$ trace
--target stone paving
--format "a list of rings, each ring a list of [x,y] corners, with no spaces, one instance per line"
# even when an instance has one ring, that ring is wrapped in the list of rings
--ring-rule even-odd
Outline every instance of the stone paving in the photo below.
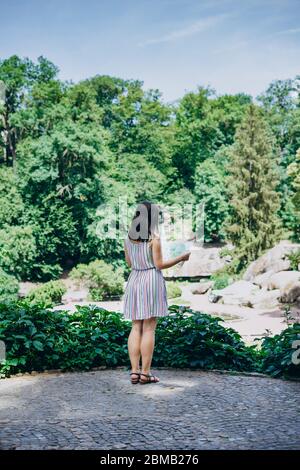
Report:
[[[213,372],[178,370],[153,370],[161,379],[160,384],[142,385],[131,385],[128,379],[128,372],[124,369],[111,370],[101,370],[79,373],[48,373],[18,376],[0,381],[0,449],[95,449],[190,450],[213,449],[300,449],[300,444],[300,383],[255,376],[232,375]]]

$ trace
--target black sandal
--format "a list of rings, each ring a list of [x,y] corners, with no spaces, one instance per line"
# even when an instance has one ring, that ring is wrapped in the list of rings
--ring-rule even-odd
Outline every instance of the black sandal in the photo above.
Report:
[[[134,384],[138,384],[140,380],[140,375],[142,374],[138,373],[130,373],[131,380],[131,383]],[[135,378],[133,378],[131,377],[133,375],[139,376]]]
[[[147,380],[141,379],[140,380],[140,384],[147,384],[154,383],[158,383],[159,381],[158,377],[155,376],[151,374],[146,374],[140,373],[140,377],[141,376],[147,377]]]

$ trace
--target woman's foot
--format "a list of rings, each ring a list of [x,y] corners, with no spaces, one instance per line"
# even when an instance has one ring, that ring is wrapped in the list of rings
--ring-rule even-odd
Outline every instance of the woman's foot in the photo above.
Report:
[[[159,382],[159,378],[155,376],[150,373],[149,374],[141,373],[140,374],[140,384],[144,384],[157,383]]]
[[[130,374],[130,379],[132,384],[136,384],[139,383],[140,379],[140,373],[138,372],[133,372],[131,373]]]

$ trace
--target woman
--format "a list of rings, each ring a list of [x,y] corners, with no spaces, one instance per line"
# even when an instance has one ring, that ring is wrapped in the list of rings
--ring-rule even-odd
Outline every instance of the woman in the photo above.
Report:
[[[124,294],[124,317],[132,320],[132,328],[128,340],[128,348],[131,365],[131,384],[138,384],[159,383],[159,378],[151,374],[150,370],[155,342],[155,330],[158,317],[168,316],[168,310],[166,286],[161,270],[171,267],[189,259],[190,251],[167,261],[163,260],[161,244],[158,227],[160,210],[158,206],[145,200],[138,205],[127,236],[124,243],[125,256],[127,264],[132,268]],[[140,371],[140,356],[142,360],[142,367]]]

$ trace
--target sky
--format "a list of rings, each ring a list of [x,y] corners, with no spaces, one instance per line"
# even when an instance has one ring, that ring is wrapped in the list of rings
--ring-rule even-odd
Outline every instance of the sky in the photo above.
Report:
[[[198,86],[210,86],[219,94],[244,92],[256,96],[264,91],[273,80],[291,78],[300,75],[300,0],[46,0],[0,0],[0,61],[14,54],[35,60],[42,55],[59,67],[61,79],[76,82],[100,74],[110,75],[126,79],[137,79],[143,81],[145,89],[153,88],[161,91],[165,102],[172,102],[180,98],[188,91],[196,90]]]

